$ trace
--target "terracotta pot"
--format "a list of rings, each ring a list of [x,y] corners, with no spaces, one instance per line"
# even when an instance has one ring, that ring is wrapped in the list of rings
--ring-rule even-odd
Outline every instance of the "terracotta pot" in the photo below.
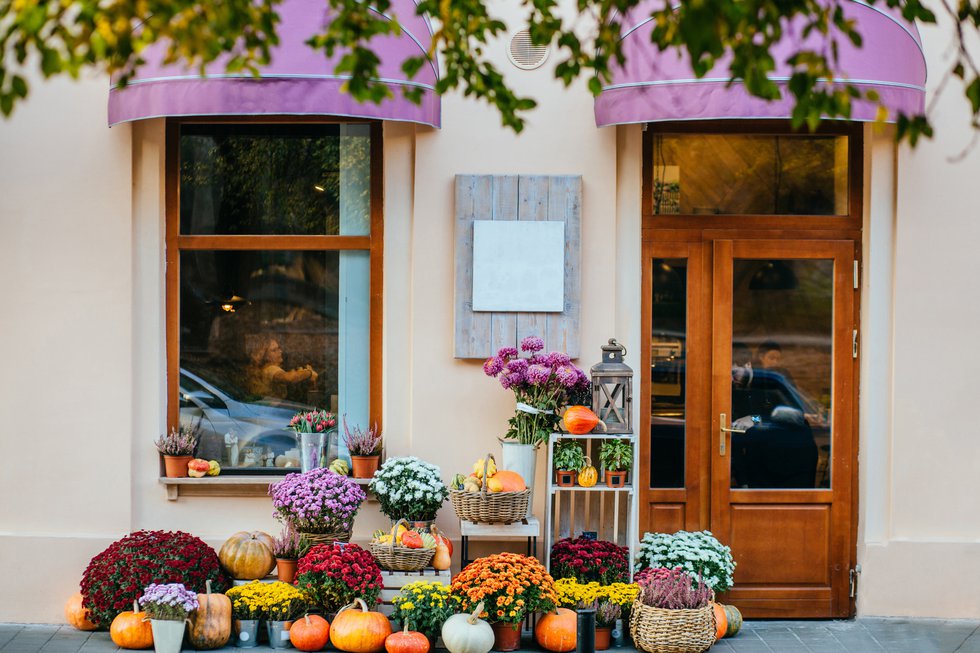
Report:
[[[188,469],[187,465],[194,457],[189,455],[179,456],[164,455],[165,468],[166,472],[166,477],[173,478],[180,478],[188,476]]]
[[[493,650],[498,651],[514,651],[520,648],[521,642],[521,625],[502,622],[490,624],[495,636]]]
[[[595,633],[595,650],[608,650],[611,646],[611,635],[612,627],[604,627],[596,626]]]
[[[625,486],[626,479],[628,472],[626,471],[617,471],[615,472],[606,470],[605,473],[605,481],[607,486],[613,488],[620,488]]]
[[[373,456],[352,456],[352,478],[372,478],[379,467],[380,456],[375,455]]]
[[[296,574],[298,561],[293,559],[286,559],[276,558],[277,568],[277,576],[279,581],[291,584],[294,582]]]
[[[556,486],[561,487],[574,487],[577,483],[578,472],[575,470],[556,470]]]

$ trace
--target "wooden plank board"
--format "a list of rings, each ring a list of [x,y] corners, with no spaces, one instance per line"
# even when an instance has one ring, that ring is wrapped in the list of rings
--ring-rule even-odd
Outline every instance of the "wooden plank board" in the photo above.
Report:
[[[473,221],[491,219],[492,177],[488,175],[461,175],[456,177],[455,262],[455,323],[454,344],[455,356],[459,358],[486,358],[490,353],[491,314],[472,311],[473,233]]]
[[[515,175],[504,175],[493,177],[493,200],[492,214],[493,220],[512,221],[517,221],[519,216],[518,199],[518,192],[519,178]],[[510,312],[493,312],[491,316],[491,355],[503,347],[514,346],[517,341],[517,314]]]
[[[524,221],[544,221],[548,220],[550,180],[547,176],[523,175],[519,178],[518,190],[519,220]],[[516,336],[517,342],[528,336],[545,336],[547,332],[547,325],[548,313],[529,313],[517,313],[517,329]],[[546,341],[546,350],[551,346]]]
[[[546,345],[549,350],[563,351],[573,358],[577,358],[580,353],[579,329],[580,319],[581,273],[581,178],[573,176],[550,177],[548,212],[548,220],[561,220],[565,222],[565,247],[564,312],[560,314],[554,313],[547,314],[547,326],[545,334]]]

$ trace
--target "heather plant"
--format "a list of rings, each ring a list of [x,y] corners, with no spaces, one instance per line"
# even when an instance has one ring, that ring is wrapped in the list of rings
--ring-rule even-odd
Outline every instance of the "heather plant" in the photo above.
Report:
[[[705,608],[713,598],[713,591],[699,579],[695,580],[690,575],[679,569],[673,569],[655,568],[651,573],[647,574],[640,586],[639,599],[645,605],[656,608],[669,609],[696,609]]]
[[[178,428],[171,428],[168,434],[163,434],[156,440],[155,445],[158,450],[161,454],[173,456],[179,456],[194,455],[198,440],[199,430],[199,421],[189,426],[182,425]]]
[[[699,578],[711,589],[717,592],[727,591],[732,585],[735,563],[730,548],[721,544],[709,531],[692,532],[679,531],[673,534],[661,533],[647,533],[642,539],[636,561],[636,570],[639,571],[647,567],[664,568],[679,568],[694,578]]]
[[[380,455],[383,441],[382,434],[375,423],[373,427],[366,429],[362,429],[356,425],[350,429],[348,426],[345,414],[343,420],[344,434],[343,438],[349,452],[353,456],[367,456]]]
[[[297,560],[303,556],[307,552],[310,547],[310,543],[303,535],[287,524],[278,537],[273,538],[273,554],[277,559],[292,560]]]
[[[151,584],[147,586],[139,600],[139,604],[151,619],[177,621],[183,621],[188,615],[199,607],[197,594],[188,590],[182,583],[167,583],[165,584]]]
[[[274,516],[298,532],[307,533],[334,533],[350,531],[360,506],[366,497],[365,493],[355,481],[325,468],[317,468],[304,473],[289,474],[282,480],[269,486],[269,493],[273,500]]]
[[[596,616],[596,625],[599,627],[612,627],[617,619],[621,617],[622,613],[622,609],[619,604],[608,601],[600,601],[595,604]]]

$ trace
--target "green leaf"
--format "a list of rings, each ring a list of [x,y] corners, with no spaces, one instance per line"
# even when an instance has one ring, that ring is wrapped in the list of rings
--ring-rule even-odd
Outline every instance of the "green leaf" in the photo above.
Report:
[[[26,98],[28,93],[28,86],[26,81],[22,76],[15,75],[11,80],[12,89],[14,94],[22,98]]]

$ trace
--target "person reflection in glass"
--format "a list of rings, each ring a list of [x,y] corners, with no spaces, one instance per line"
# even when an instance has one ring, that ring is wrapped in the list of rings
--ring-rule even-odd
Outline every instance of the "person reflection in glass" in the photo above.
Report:
[[[309,363],[303,367],[287,371],[282,368],[283,358],[282,350],[277,339],[272,337],[261,338],[252,349],[249,356],[250,362],[246,370],[246,376],[250,393],[260,396],[286,399],[289,386],[309,381],[313,384],[319,376]]]

